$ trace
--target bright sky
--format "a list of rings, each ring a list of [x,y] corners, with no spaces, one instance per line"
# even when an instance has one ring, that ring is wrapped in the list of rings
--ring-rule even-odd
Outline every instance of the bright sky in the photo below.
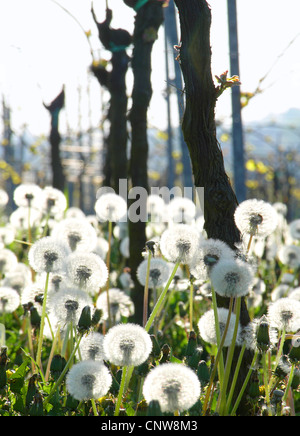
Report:
[[[79,86],[81,90],[81,113],[83,128],[89,125],[88,115],[90,106],[91,121],[95,127],[99,123],[101,99],[99,83],[88,71],[92,59],[89,45],[82,29],[91,30],[92,34],[90,41],[97,59],[101,56],[109,58],[110,54],[102,49],[98,39],[97,31],[90,12],[91,0],[56,0],[76,17],[82,27],[52,0],[0,0],[0,98],[3,94],[12,109],[12,126],[17,132],[25,122],[31,132],[37,134],[49,134],[49,114],[43,107],[42,102],[49,103],[60,92],[62,84],[66,84],[66,110],[62,112],[61,126],[65,126],[66,118],[73,129],[77,128],[79,117]],[[300,92],[300,32],[299,28],[300,0],[244,0],[237,0],[239,40],[241,91],[253,92],[259,81],[275,63],[274,67],[262,85],[264,92],[251,101],[248,107],[243,110],[243,121],[260,120],[271,113],[279,114],[292,107],[300,108],[299,96]],[[227,0],[210,0],[213,20],[211,35],[213,58],[212,75],[219,75],[229,68],[229,61],[227,27]],[[166,104],[161,94],[165,85],[163,32],[161,28],[160,39],[154,44],[152,77],[154,92],[149,113],[149,123],[164,129],[166,116]],[[112,27],[124,27],[131,32],[134,24],[134,12],[124,4],[122,0],[107,0],[114,13]],[[230,114],[230,91],[220,97],[217,108],[217,116],[228,121]],[[99,22],[104,20],[105,13],[105,0],[94,0],[94,8]]]

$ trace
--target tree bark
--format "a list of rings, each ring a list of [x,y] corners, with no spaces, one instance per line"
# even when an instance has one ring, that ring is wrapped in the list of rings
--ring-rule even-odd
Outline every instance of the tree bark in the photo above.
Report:
[[[92,9],[94,20],[98,27],[99,33],[99,39],[103,43],[104,47],[112,52],[111,63],[112,67],[111,71],[107,71],[102,65],[95,65],[91,68],[101,86],[105,86],[111,95],[108,116],[110,123],[110,131],[107,139],[106,160],[104,169],[106,186],[110,186],[114,189],[116,193],[119,193],[119,179],[127,179],[127,143],[128,139],[127,126],[127,107],[128,101],[126,89],[126,75],[130,58],[126,53],[126,49],[131,40],[131,36],[126,30],[120,29],[112,29],[110,26],[112,15],[111,9],[107,9],[106,14],[106,20],[102,23],[97,23],[95,15]]]
[[[212,79],[211,68],[210,28],[211,24],[211,11],[206,0],[174,0],[179,12],[181,33],[181,41],[178,47],[179,53],[178,59],[180,63],[185,85],[185,97],[186,105],[182,122],[183,134],[190,153],[194,178],[195,186],[204,188],[204,210],[205,228],[208,238],[218,239],[227,243],[231,248],[236,249],[235,244],[240,241],[240,233],[235,224],[234,213],[238,202],[225,170],[222,152],[216,136],[215,113],[215,108],[217,100],[217,90]],[[253,355],[249,351],[244,356],[237,386],[237,393],[243,382]],[[250,320],[246,305],[243,298],[241,310],[241,325],[247,325]],[[228,299],[218,297],[218,307],[228,307]],[[240,414],[246,414],[247,410],[243,401],[239,410]],[[240,348],[236,347],[235,359],[238,359]]]
[[[157,33],[160,26],[163,22],[162,2],[158,0],[150,0],[140,7],[136,12],[133,40],[134,45],[132,61],[131,63],[134,76],[134,83],[132,95],[132,106],[130,111],[129,118],[131,125],[131,150],[129,170],[129,177],[131,181],[131,187],[141,187],[148,191],[148,168],[147,164],[148,156],[147,122],[147,113],[152,95],[151,74],[151,57],[153,45],[157,37]],[[136,272],[139,265],[143,259],[142,254],[145,247],[146,239],[146,223],[142,220],[135,222],[129,221],[130,256],[129,261],[134,288],[131,295],[135,305],[135,322],[142,324],[143,306],[143,288],[139,283],[136,276]],[[140,198],[141,209],[145,210],[146,206],[146,198]],[[137,1],[124,2],[131,7],[136,7]],[[133,201],[129,201],[129,208]]]
[[[64,192],[65,184],[65,178],[61,161],[60,150],[61,136],[59,132],[59,116],[60,112],[64,106],[65,99],[64,86],[59,95],[48,106],[44,104],[44,107],[50,112],[51,118],[51,126],[49,140],[51,147],[51,155],[52,177],[52,186],[60,191]]]

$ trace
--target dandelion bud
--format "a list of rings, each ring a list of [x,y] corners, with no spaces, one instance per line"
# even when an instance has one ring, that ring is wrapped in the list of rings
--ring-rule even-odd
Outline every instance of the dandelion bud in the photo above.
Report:
[[[57,380],[61,374],[66,364],[66,361],[64,357],[58,354],[56,355],[54,355],[52,361],[51,360],[50,371],[52,376],[54,380]]]
[[[266,316],[264,315],[260,320],[258,326],[256,335],[257,339],[257,345],[258,349],[264,352],[268,350],[270,346],[269,328],[269,324]]]
[[[33,399],[33,403],[29,411],[29,415],[32,416],[42,416],[44,415],[43,408],[43,400],[42,395],[38,392],[34,395]]]
[[[282,399],[284,395],[284,391],[279,389],[275,389],[273,392],[272,398],[272,402],[275,404],[280,404],[282,401]]]
[[[154,358],[158,358],[160,356],[161,352],[161,350],[156,338],[154,335],[150,335],[150,336],[152,343],[152,349],[151,354]]]
[[[39,328],[40,326],[41,318],[36,307],[32,306],[30,309],[30,318],[32,327]]]
[[[289,353],[289,357],[291,361],[295,362],[299,362],[300,360],[300,337],[298,336],[292,339],[292,347]]]
[[[185,356],[188,357],[192,356],[197,347],[197,337],[195,332],[193,331],[191,331],[189,335],[188,343],[186,349]]]
[[[88,331],[91,326],[92,322],[91,317],[91,307],[89,306],[85,306],[82,310],[81,315],[78,322],[77,327],[78,327],[78,331],[83,333],[84,332]]]
[[[192,369],[197,370],[198,366],[202,356],[203,349],[201,348],[196,348],[193,353],[187,360],[187,365]]]
[[[92,317],[92,326],[95,326],[99,323],[102,316],[102,310],[100,309],[95,309],[95,310]]]
[[[200,381],[202,387],[206,386],[208,383],[210,379],[210,372],[208,367],[205,361],[203,360],[201,360],[198,365],[197,370],[197,375]]]
[[[7,352],[7,348],[5,347],[1,347],[0,354],[0,389],[6,388],[5,387],[7,383],[7,377],[6,372],[8,359]]]
[[[37,375],[35,373],[34,375],[30,377],[28,384],[28,388],[25,401],[26,407],[29,407],[32,402],[34,397],[38,392],[38,390],[36,384]]]
[[[149,403],[147,412],[147,416],[162,416],[162,412],[160,406],[160,404],[158,400],[151,400]]]

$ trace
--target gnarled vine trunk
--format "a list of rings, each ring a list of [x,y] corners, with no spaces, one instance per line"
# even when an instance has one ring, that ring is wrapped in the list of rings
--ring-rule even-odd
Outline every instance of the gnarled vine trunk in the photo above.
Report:
[[[181,33],[181,41],[178,47],[179,53],[178,59],[180,63],[185,85],[185,100],[186,104],[182,124],[183,134],[190,153],[194,178],[195,186],[204,188],[204,207],[205,229],[209,238],[219,239],[227,243],[231,248],[235,249],[235,244],[240,241],[240,233],[235,224],[234,217],[234,212],[238,203],[228,177],[225,170],[222,152],[216,136],[215,113],[215,107],[217,99],[217,90],[212,79],[211,68],[210,28],[211,24],[211,11],[206,0],[174,0],[179,12]],[[248,370],[248,366],[252,359],[251,353],[245,353],[236,389],[239,390]],[[241,325],[247,325],[250,321],[246,305],[243,298],[241,312]],[[218,297],[218,306],[228,307],[229,299]],[[237,346],[235,356],[236,360],[240,351]],[[240,413],[247,413],[241,404]]]

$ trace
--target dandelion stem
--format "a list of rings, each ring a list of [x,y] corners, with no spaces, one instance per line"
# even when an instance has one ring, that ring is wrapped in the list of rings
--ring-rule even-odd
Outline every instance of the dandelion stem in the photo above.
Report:
[[[240,391],[233,408],[231,412],[231,416],[234,416],[237,409],[241,400],[245,390],[247,386],[255,364],[259,353],[258,350],[256,350],[252,360],[252,362],[249,369],[246,377]]]
[[[106,261],[106,264],[108,272],[108,276],[106,288],[107,301],[108,315],[108,325],[111,326],[111,320],[110,303],[109,296],[110,276],[110,263],[111,251],[112,231],[112,223],[110,220],[108,223],[108,249]]]
[[[148,315],[148,306],[149,286],[149,276],[150,272],[151,256],[151,250],[148,250],[147,269],[146,276],[146,280],[144,290],[144,298],[143,317],[143,326],[145,326],[147,321]]]
[[[156,316],[165,297],[171,283],[173,279],[180,264],[180,261],[176,262],[176,263],[167,283],[165,287],[161,293],[159,299],[158,299],[154,308],[145,326],[145,330],[148,332]]]
[[[234,331],[231,344],[229,348],[226,362],[225,369],[224,379],[222,385],[221,397],[220,408],[220,413],[221,415],[225,412],[226,402],[227,384],[228,386],[229,377],[231,369],[232,361],[234,353],[235,348],[235,344],[238,330],[240,314],[241,304],[241,297],[237,297],[235,305],[236,318],[235,323]]]
[[[41,358],[43,339],[43,334],[45,322],[46,312],[47,295],[48,291],[49,277],[50,273],[48,272],[47,272],[46,277],[45,287],[43,299],[43,303],[42,310],[41,319],[40,330],[38,346],[36,361],[39,366],[41,366]]]
[[[268,372],[267,357],[267,353],[265,352],[264,351],[262,356],[263,364],[263,375],[264,379],[265,397],[268,411],[268,415],[271,416],[272,416],[270,399],[269,382]]]
[[[295,366],[295,362],[293,362],[291,368],[287,384],[286,389],[284,395],[282,399],[282,406],[285,407],[288,396],[290,390],[294,375]]]
[[[246,344],[244,343],[239,355],[238,361],[236,366],[232,382],[226,405],[226,415],[228,414],[231,403],[232,398],[234,391],[238,375],[243,357],[246,346]]]
[[[193,304],[194,290],[194,286],[192,282],[192,280],[190,284],[189,302],[189,315],[190,327],[190,331],[194,330],[193,329]]]
[[[222,390],[222,386],[224,374],[224,367],[222,351],[229,326],[233,304],[233,298],[230,298],[228,315],[222,338],[219,345],[218,344],[218,349],[212,372],[210,377],[210,381],[209,385],[207,389],[206,395],[203,408],[204,413],[206,413],[209,398],[218,366],[219,366],[219,372],[220,372],[219,376],[221,388]],[[220,371],[220,366],[219,364],[221,358],[222,362],[221,367],[223,368],[223,372]],[[216,316],[218,320],[218,315],[216,312]]]
[[[114,414],[114,416],[118,416],[121,403],[124,391],[125,384],[127,371],[128,366],[124,366],[122,370],[122,375],[120,387],[117,401],[116,408]]]
[[[58,388],[62,382],[64,377],[67,372],[72,361],[79,347],[83,334],[81,333],[79,336],[78,341],[71,354],[64,368],[54,386],[47,397],[44,401],[44,406],[48,403],[55,393]]]
[[[92,397],[91,402],[94,416],[98,416],[98,412],[96,406],[96,405],[95,401]]]

